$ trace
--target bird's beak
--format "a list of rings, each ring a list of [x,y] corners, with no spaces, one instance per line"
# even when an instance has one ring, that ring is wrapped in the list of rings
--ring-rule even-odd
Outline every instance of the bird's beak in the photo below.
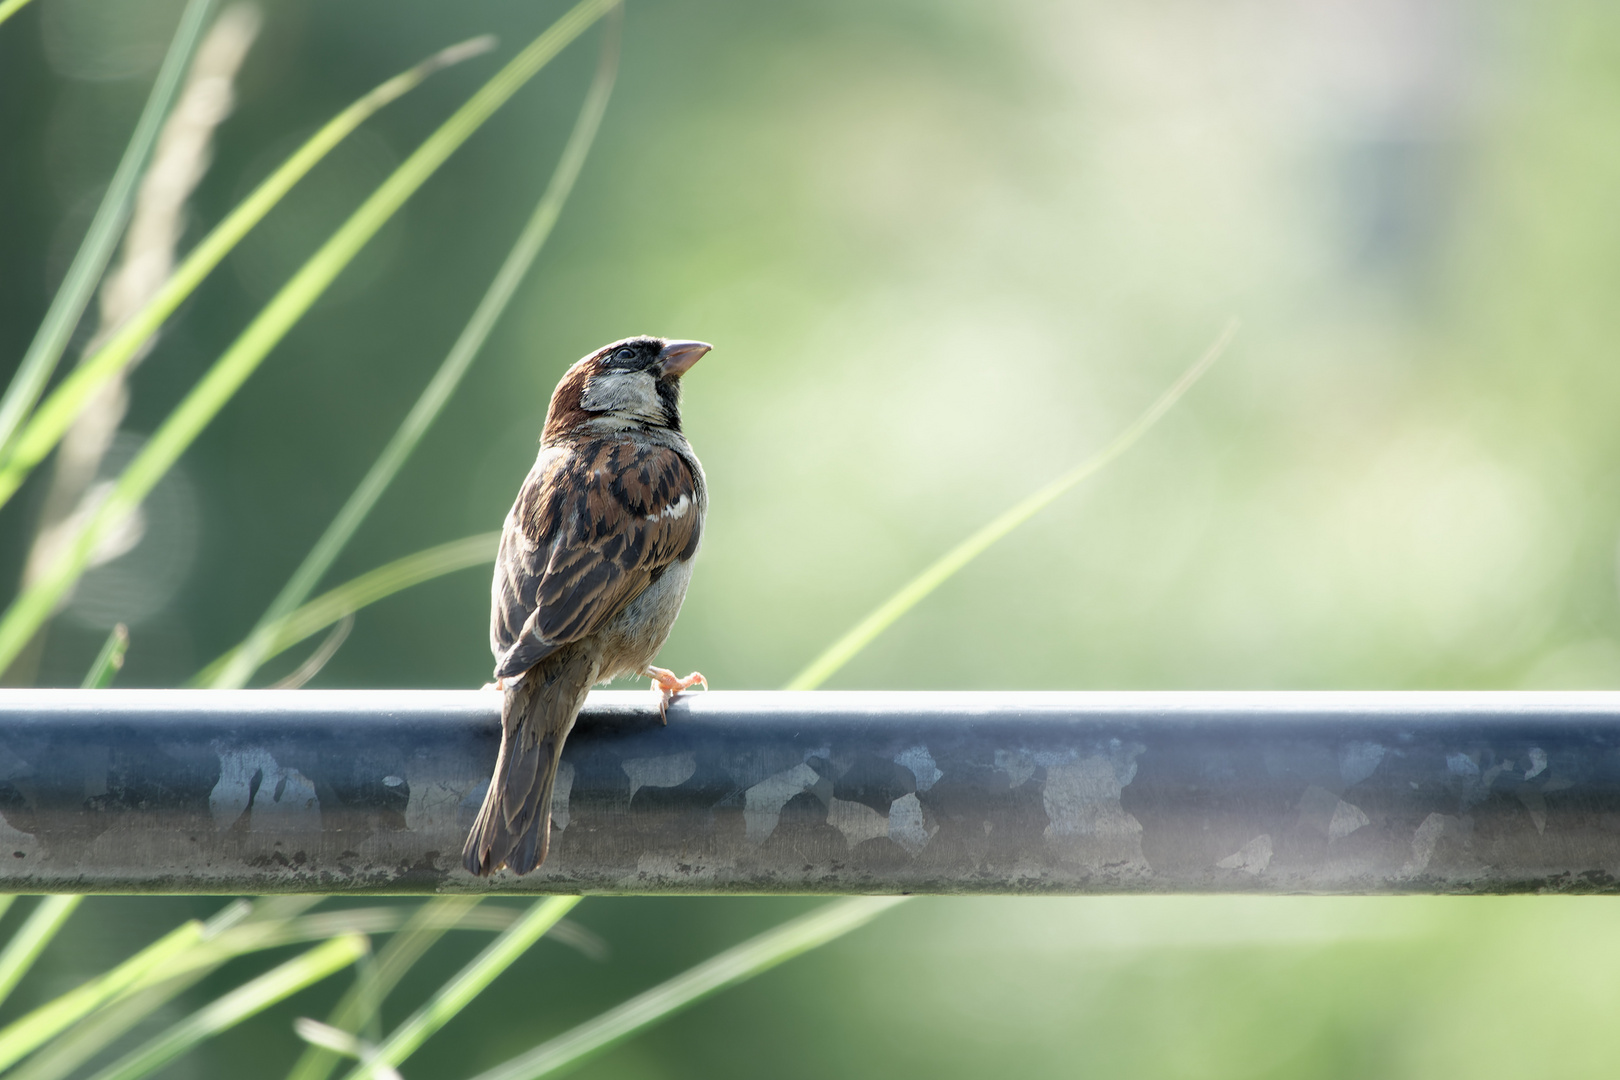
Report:
[[[678,378],[688,370],[713,347],[701,341],[675,340],[667,343],[659,353],[662,374],[669,377]]]

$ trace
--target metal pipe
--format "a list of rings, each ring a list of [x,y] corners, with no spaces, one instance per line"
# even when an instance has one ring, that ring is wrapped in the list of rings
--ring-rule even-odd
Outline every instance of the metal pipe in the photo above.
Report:
[[[555,798],[552,857],[533,875],[477,881],[460,868],[459,852],[496,754],[499,696],[491,691],[106,691],[0,690],[0,890],[20,892],[729,892],[926,893],[1620,891],[1620,693],[696,693],[681,695],[663,728],[647,692],[595,693],[568,744]]]

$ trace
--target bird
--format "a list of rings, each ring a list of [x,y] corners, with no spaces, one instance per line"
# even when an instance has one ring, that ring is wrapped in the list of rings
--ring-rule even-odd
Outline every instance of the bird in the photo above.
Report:
[[[702,537],[708,494],[703,468],[682,431],[679,405],[682,376],[713,347],[705,342],[642,336],[615,341],[585,356],[564,372],[549,401],[537,458],[504,521],[492,582],[490,644],[495,657],[494,686],[503,692],[501,744],[488,790],[465,844],[462,863],[474,876],[489,876],[504,865],[520,876],[543,864],[549,851],[552,793],[563,747],[591,686],[619,677],[646,676],[658,687],[661,718],[676,693],[708,682],[699,672],[681,678],[650,663],[664,644],[682,606]]]

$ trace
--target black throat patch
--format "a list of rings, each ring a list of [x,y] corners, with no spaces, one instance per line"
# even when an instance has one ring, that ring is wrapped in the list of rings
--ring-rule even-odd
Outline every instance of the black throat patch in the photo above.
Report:
[[[680,387],[677,380],[659,378],[656,382],[657,392],[663,407],[665,426],[678,433],[681,429],[679,410]]]

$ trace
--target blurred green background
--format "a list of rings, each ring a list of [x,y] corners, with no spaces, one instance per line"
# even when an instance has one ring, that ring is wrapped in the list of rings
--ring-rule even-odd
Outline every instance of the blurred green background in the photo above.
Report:
[[[497,528],[526,469],[555,378],[587,349],[635,332],[702,338],[717,346],[686,381],[686,428],[709,473],[714,502],[694,586],[661,663],[728,688],[775,688],[898,585],[975,526],[1101,446],[1238,315],[1245,327],[1230,355],[1138,449],[973,564],[857,658],[831,686],[890,688],[1620,687],[1620,473],[1620,9],[1594,0],[1469,4],[1428,0],[1144,0],[1140,3],[634,0],[627,13],[621,75],[600,136],[551,242],[457,396],[333,572],[329,584],[440,541]],[[587,1077],[1118,1075],[1191,1077],[1607,1075],[1620,988],[1620,913],[1608,899],[1087,898],[920,900],[585,1067]],[[75,686],[113,621],[131,624],[126,686],[176,685],[244,635],[372,460],[452,343],[549,175],[594,65],[595,30],[523,91],[430,182],[278,349],[156,494],[143,543],[90,575],[53,626],[32,681]],[[564,9],[558,2],[271,1],[191,213],[185,248],[318,124],[377,82],[447,43],[493,31],[500,52],[437,76],[347,142],[214,274],[135,375],[127,438],[149,432],[300,261],[469,92]],[[22,356],[127,139],[181,7],[176,0],[37,0],[0,29],[0,367]],[[800,909],[808,899],[589,899],[574,915],[613,945],[604,963],[545,942],[402,1070],[412,1079],[467,1076]],[[455,574],[369,608],[314,686],[474,687],[488,676],[486,571]],[[98,898],[83,906],[3,1015],[58,993],[216,900]],[[321,1014],[337,984],[271,1012],[169,1069],[170,1077],[280,1077],[297,1053],[290,1017]],[[0,513],[0,573],[15,583],[41,496],[37,480]],[[451,935],[389,1011],[396,1019],[472,953],[472,935]]]

